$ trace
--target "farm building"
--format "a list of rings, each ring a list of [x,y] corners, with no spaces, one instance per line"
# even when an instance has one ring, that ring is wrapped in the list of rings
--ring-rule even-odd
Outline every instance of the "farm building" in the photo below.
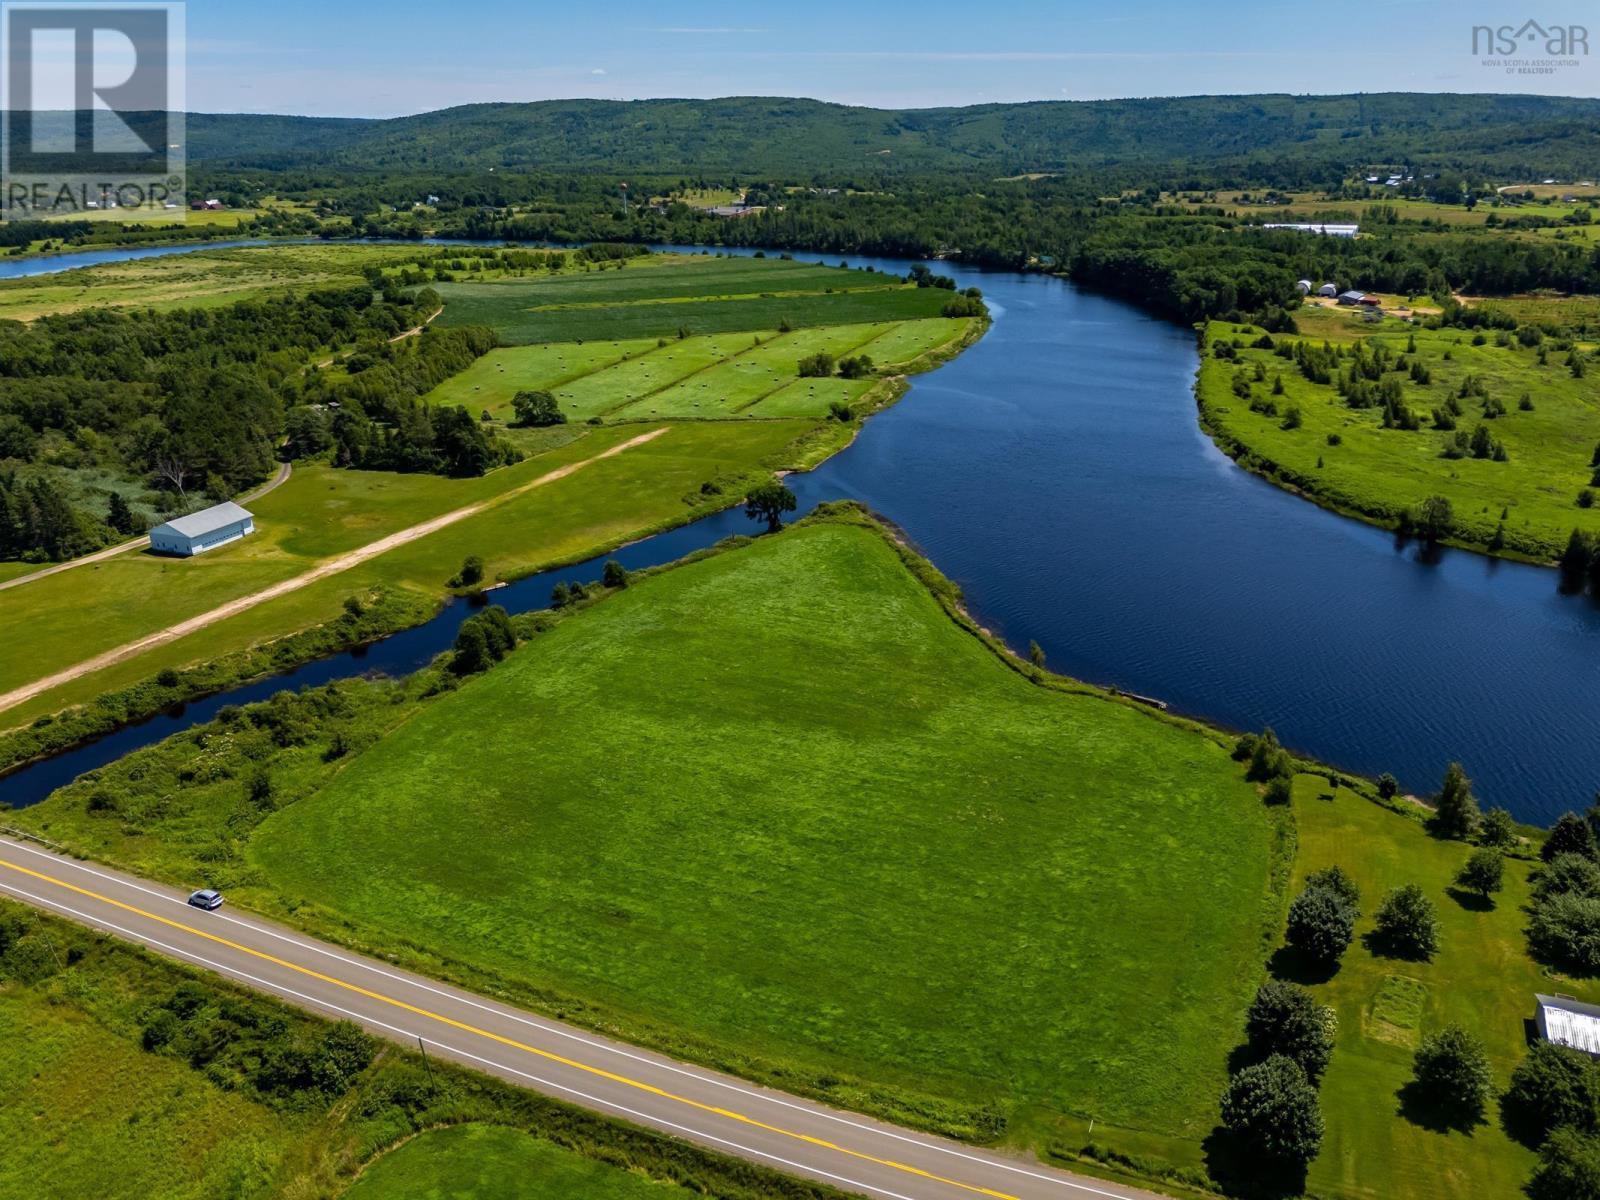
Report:
[[[1366,300],[1365,294],[1359,291],[1350,290],[1338,295],[1337,299],[1339,304],[1347,306],[1353,306],[1361,304]]]
[[[1539,1035],[1549,1042],[1583,1051],[1593,1056],[1600,1057],[1600,1006],[1579,1002],[1568,997],[1536,994],[1535,1020]]]
[[[1330,283],[1326,283],[1317,288],[1316,291],[1319,296],[1330,298],[1336,297],[1339,293],[1337,285]]]
[[[156,552],[188,557],[242,538],[253,531],[253,514],[232,502],[225,502],[200,511],[177,518],[152,528],[149,535],[151,548]]]
[[[1271,230],[1288,230],[1313,233],[1336,237],[1351,238],[1358,236],[1359,226],[1354,224],[1319,223],[1268,223],[1262,227]]]
[[[1313,290],[1313,285],[1311,281],[1302,279],[1297,282],[1296,287],[1302,296],[1307,295]]]

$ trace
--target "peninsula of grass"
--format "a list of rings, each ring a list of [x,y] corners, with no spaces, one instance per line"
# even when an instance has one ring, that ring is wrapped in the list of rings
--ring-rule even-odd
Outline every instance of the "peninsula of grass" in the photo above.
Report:
[[[951,615],[949,586],[920,564],[920,579],[879,529],[846,519],[820,521],[655,574],[556,624],[494,670],[443,696],[430,683],[342,684],[317,717],[283,714],[294,748],[272,751],[240,724],[186,734],[76,784],[16,818],[57,841],[166,878],[209,879],[245,903],[636,1040],[852,1106],[972,1137],[1033,1141],[1041,1126],[1097,1120],[1099,1135],[1197,1164],[1238,1027],[1281,913],[1276,823],[1220,739],[1086,689],[1038,687]],[[272,778],[275,813],[247,802],[240,780],[264,763]]]
[[[1600,436],[1600,369],[1576,378],[1569,358],[1586,350],[1540,334],[1536,345],[1504,331],[1417,327],[1393,319],[1371,324],[1352,314],[1314,310],[1305,336],[1271,335],[1269,347],[1260,328],[1214,321],[1205,329],[1197,392],[1202,423],[1222,447],[1246,467],[1334,509],[1393,529],[1403,514],[1435,495],[1450,500],[1453,517],[1446,541],[1539,562],[1556,559],[1574,528],[1600,533],[1600,509],[1583,501],[1597,472],[1592,462]],[[1383,400],[1355,407],[1336,383],[1354,364],[1356,346],[1370,360],[1383,348],[1388,368],[1366,382],[1371,388],[1398,387],[1401,405],[1416,418],[1413,429],[1386,415]],[[1314,381],[1280,352],[1299,342],[1317,351],[1329,344],[1340,354],[1328,383]],[[1470,445],[1482,426],[1482,447]]]

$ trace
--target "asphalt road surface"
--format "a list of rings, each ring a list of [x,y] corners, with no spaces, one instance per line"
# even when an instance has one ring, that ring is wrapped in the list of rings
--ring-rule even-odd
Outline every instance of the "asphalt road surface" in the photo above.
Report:
[[[686,1139],[705,1147],[850,1191],[891,1200],[969,1200],[974,1194],[1008,1200],[1156,1200],[1152,1193],[880,1123],[617,1042],[357,955],[228,906],[210,913],[186,905],[186,894],[100,866],[73,860],[25,842],[0,837],[0,894],[128,940],[320,1015],[353,1020],[377,1035],[415,1047],[420,1038],[428,1052],[578,1105]]]

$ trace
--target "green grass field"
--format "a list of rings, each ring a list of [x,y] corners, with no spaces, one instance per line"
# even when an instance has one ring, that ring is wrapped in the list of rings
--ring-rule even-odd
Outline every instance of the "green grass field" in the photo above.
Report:
[[[694,256],[664,257],[647,265],[580,275],[436,285],[447,306],[439,321],[443,325],[479,324],[495,328],[507,345],[577,341],[601,329],[610,340],[675,336],[685,329],[697,335],[778,329],[784,321],[797,328],[938,317],[950,294],[945,291],[904,285],[897,277],[858,270],[819,267],[774,259],[721,259]]]
[[[738,483],[786,464],[793,443],[811,428],[810,421],[680,424],[654,441],[606,459],[308,587],[56,688],[0,715],[0,726],[10,727],[153,675],[163,667],[195,663],[333,618],[346,597],[372,587],[400,587],[442,597],[445,583],[469,553],[484,557],[489,578],[512,577],[555,563],[574,561],[710,509],[700,484],[720,479],[738,495]],[[516,465],[472,480],[302,466],[288,483],[249,506],[256,516],[256,535],[193,559],[177,560],[133,552],[0,592],[0,621],[30,627],[28,654],[0,654],[0,692],[53,673],[166,626],[310,569],[319,562],[468,503],[498,497],[555,469],[586,460],[642,431],[636,427],[593,429],[575,425],[566,431],[584,436]]]
[[[289,1119],[241,1095],[225,1091],[183,1063],[144,1053],[133,1032],[67,996],[11,983],[0,989],[0,1037],[7,1049],[0,1057],[0,1133],[7,1150],[0,1158],[0,1197],[93,1196],[113,1200],[199,1200],[259,1194],[291,1147],[306,1132],[306,1121]],[[81,970],[77,981],[100,991],[115,990],[117,981]],[[130,1007],[137,997],[122,997]]]
[[[329,1027],[320,1019],[11,901],[0,901],[4,950],[0,954],[0,1030],[7,1052],[0,1057],[1,1198],[21,1200],[325,1200],[405,1197],[409,1200],[521,1200],[669,1200],[694,1194],[740,1200],[828,1200],[834,1193],[561,1105],[530,1092],[391,1046],[370,1045],[371,1061],[340,1084],[284,1085],[278,1064],[319,1053]],[[186,1026],[165,1046],[144,1039],[152,1015],[164,1009]]]
[[[798,360],[823,350],[837,357],[867,353],[880,373],[888,373],[951,345],[971,330],[972,318],[937,318],[805,328],[784,334],[749,332],[627,341],[547,343],[496,349],[428,394],[429,403],[460,403],[506,422],[513,418],[511,399],[520,390],[551,390],[571,421],[709,418],[713,417],[827,417],[831,400],[858,398],[875,380],[798,380]]]
[[[138,306],[162,309],[217,306],[271,293],[359,285],[363,266],[399,265],[417,258],[417,248],[400,245],[313,245],[283,244],[263,247],[195,251],[130,260],[39,277],[0,281],[0,318],[30,320],[45,314],[95,308]]]
[[[500,669],[428,708],[344,769],[326,789],[271,816],[248,843],[261,896],[307,902],[379,940],[412,943],[552,997],[570,997],[607,1022],[713,1059],[813,1080],[835,1074],[963,1112],[1044,1107],[1194,1140],[1209,1131],[1226,1052],[1261,963],[1271,831],[1258,800],[1218,743],[1095,696],[1053,694],[1028,685],[949,619],[877,532],[822,524],[654,578],[561,625]],[[1150,993],[1166,999],[1131,1025],[1125,1015]]]
[[[1308,873],[1336,864],[1344,868],[1362,888],[1364,918],[1336,976],[1312,990],[1338,1013],[1338,1043],[1321,1091],[1329,1134],[1308,1181],[1314,1194],[1411,1200],[1453,1200],[1456,1196],[1514,1197],[1532,1168],[1535,1157],[1501,1132],[1496,1111],[1471,1132],[1437,1133],[1398,1114],[1397,1092],[1411,1076],[1411,1057],[1421,1037],[1449,1023],[1462,1024],[1482,1038],[1492,1058],[1498,1089],[1525,1052],[1524,1022],[1532,1016],[1534,992],[1557,991],[1600,1002],[1600,984],[1552,977],[1527,956],[1523,931],[1531,863],[1508,861],[1505,889],[1487,912],[1458,898],[1452,883],[1470,847],[1429,837],[1423,827],[1344,790],[1332,798],[1325,779],[1302,776],[1296,782],[1294,806],[1299,840],[1293,891]],[[1420,883],[1437,908],[1441,924],[1441,951],[1430,963],[1378,958],[1361,942],[1378,902],[1393,886]]]
[[[635,1172],[589,1159],[519,1131],[502,1127],[468,1124],[422,1134],[383,1155],[367,1168],[346,1194],[347,1200],[686,1200],[695,1193]]]
[[[1242,339],[1239,365],[1204,356],[1198,387],[1203,419],[1220,441],[1243,448],[1268,472],[1330,505],[1391,526],[1402,511],[1437,493],[1452,501],[1457,538],[1467,545],[1486,546],[1503,520],[1507,549],[1535,558],[1554,559],[1574,527],[1600,531],[1600,509],[1581,509],[1576,497],[1591,484],[1590,458],[1600,437],[1600,377],[1572,378],[1564,351],[1549,349],[1546,366],[1537,364],[1537,349],[1497,345],[1492,333],[1485,344],[1473,345],[1473,333],[1450,328],[1433,331],[1387,322],[1378,327],[1350,324],[1351,333],[1403,355],[1411,336],[1432,378],[1425,386],[1398,372],[1405,403],[1423,419],[1420,431],[1382,428],[1382,407],[1351,409],[1333,387],[1307,381],[1291,362],[1248,346],[1261,331],[1213,322],[1208,339]],[[1444,457],[1444,447],[1455,434],[1434,428],[1428,414],[1458,392],[1467,376],[1476,376],[1507,411],[1485,420],[1480,398],[1462,398],[1457,430],[1471,434],[1480,423],[1505,446],[1510,461]],[[1230,387],[1240,365],[1249,374],[1259,362],[1268,378],[1252,384],[1254,399],[1276,403],[1277,415],[1255,412]],[[1284,415],[1291,405],[1301,410],[1301,427],[1284,429]],[[1284,395],[1271,395],[1273,378],[1282,376]],[[1523,394],[1531,398],[1532,412],[1518,407]]]

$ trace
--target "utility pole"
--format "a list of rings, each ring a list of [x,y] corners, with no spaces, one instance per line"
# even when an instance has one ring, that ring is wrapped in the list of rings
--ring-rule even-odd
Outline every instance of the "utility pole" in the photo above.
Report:
[[[419,1035],[417,1039],[420,1051],[429,1080],[430,1086],[430,1090],[436,1093],[437,1087],[431,1069],[431,1064],[429,1060],[423,1038]]]

